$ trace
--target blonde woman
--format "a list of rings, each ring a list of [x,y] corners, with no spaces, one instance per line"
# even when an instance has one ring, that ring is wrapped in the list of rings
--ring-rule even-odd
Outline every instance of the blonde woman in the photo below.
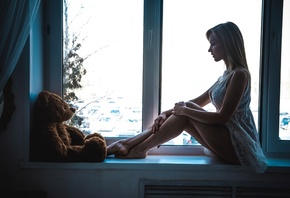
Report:
[[[108,155],[115,154],[115,157],[122,158],[146,158],[148,150],[170,140],[185,131],[191,135],[202,145],[219,157],[233,164],[240,164],[246,166],[259,173],[264,172],[267,167],[266,158],[264,155],[259,142],[258,136],[250,106],[251,78],[247,63],[243,38],[238,26],[231,22],[227,22],[218,25],[210,29],[206,32],[206,36],[210,44],[208,51],[216,62],[223,60],[225,64],[226,69],[222,76],[207,90],[203,94],[196,98],[185,102],[176,102],[173,108],[163,112],[157,117],[151,127],[134,137],[118,141],[108,146]],[[211,102],[216,108],[216,112],[211,112],[206,111],[202,108]]]

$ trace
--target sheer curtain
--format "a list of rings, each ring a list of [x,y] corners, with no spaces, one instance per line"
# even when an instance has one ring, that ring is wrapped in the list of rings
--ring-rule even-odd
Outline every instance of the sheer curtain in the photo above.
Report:
[[[2,91],[13,71],[17,63],[22,52],[24,46],[28,38],[30,31],[31,24],[32,24],[38,9],[41,0],[0,0],[0,63],[0,118],[3,110],[4,103],[4,99]]]

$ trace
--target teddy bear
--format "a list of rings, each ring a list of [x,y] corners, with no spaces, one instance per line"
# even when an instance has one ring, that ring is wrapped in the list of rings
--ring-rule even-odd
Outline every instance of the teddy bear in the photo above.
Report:
[[[61,162],[102,162],[106,158],[107,150],[106,142],[103,136],[98,133],[92,133],[86,136],[85,134],[76,127],[70,126],[64,122],[72,118],[75,112],[75,109],[71,108],[60,96],[54,93],[44,90],[38,94],[34,108],[35,112],[34,126],[31,135],[31,161]]]

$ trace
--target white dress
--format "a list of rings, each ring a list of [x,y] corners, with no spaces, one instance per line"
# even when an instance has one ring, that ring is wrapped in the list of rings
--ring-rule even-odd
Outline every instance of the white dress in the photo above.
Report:
[[[260,173],[264,172],[267,168],[267,160],[264,154],[260,144],[257,131],[252,113],[249,106],[251,101],[250,91],[251,93],[250,79],[244,93],[244,94],[236,111],[226,125],[230,133],[230,137],[236,153],[241,164],[242,165],[246,166],[255,172]],[[216,82],[210,91],[210,95],[211,101],[217,110],[221,107],[226,91],[226,87],[227,83],[233,72],[225,71],[223,75]]]

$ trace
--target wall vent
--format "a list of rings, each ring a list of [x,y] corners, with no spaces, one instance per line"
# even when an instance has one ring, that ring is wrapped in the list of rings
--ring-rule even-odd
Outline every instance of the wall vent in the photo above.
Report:
[[[284,188],[255,187],[221,186],[194,186],[186,185],[188,186],[174,185],[144,185],[144,198],[221,198],[219,197],[226,198],[228,197],[231,198],[279,198],[290,197],[290,189]]]

